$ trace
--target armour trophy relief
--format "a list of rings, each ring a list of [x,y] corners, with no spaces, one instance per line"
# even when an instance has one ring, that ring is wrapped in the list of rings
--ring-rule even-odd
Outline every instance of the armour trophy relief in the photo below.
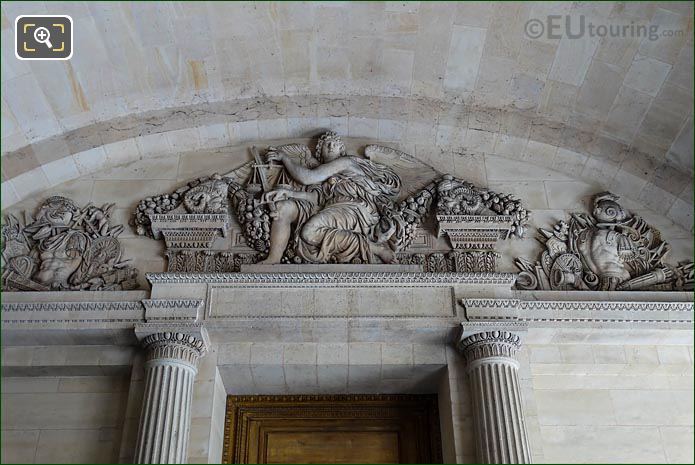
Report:
[[[111,203],[100,208],[90,204],[80,209],[71,199],[54,195],[45,200],[39,207],[35,216],[27,215],[24,221],[12,215],[8,215],[2,227],[2,289],[6,291],[127,290],[137,288],[136,278],[139,271],[127,264],[128,260],[121,260],[122,249],[118,237],[125,227],[111,224],[111,214],[115,205]]]
[[[593,196],[593,214],[575,213],[569,222],[559,221],[552,230],[540,229],[546,250],[542,252],[540,260],[534,263],[524,258],[517,258],[516,263],[520,271],[516,286],[524,290],[568,290],[623,291],[634,290],[693,291],[693,261],[688,261],[675,265],[667,264],[664,260],[671,248],[669,244],[662,240],[660,232],[638,216],[631,214],[618,203],[619,197],[609,192],[604,192]]]

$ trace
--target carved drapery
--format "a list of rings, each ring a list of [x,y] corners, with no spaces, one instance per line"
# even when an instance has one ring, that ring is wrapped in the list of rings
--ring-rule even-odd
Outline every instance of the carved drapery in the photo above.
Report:
[[[483,331],[466,336],[459,341],[459,348],[466,362],[469,386],[473,411],[477,456],[480,463],[530,463],[530,454],[524,418],[518,372],[519,365],[514,357],[520,347],[520,337],[510,331]]]

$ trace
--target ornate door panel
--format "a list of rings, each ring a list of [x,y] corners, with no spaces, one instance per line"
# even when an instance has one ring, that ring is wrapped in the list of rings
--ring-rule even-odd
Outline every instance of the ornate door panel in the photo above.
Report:
[[[301,396],[228,396],[225,423],[224,450],[223,457],[224,463],[441,463],[441,449],[436,395],[351,395]]]

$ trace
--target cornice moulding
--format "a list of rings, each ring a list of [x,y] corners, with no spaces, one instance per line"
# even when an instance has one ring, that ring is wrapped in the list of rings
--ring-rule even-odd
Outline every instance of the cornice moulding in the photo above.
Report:
[[[632,301],[645,302],[687,302],[691,303],[695,301],[695,293],[686,291],[541,291],[537,290],[529,291],[524,291],[516,290],[512,294],[521,301],[555,301],[559,302],[580,301],[630,302]]]
[[[311,273],[218,273],[214,274],[194,273],[146,273],[147,280],[153,285],[164,284],[246,284],[269,285],[315,285],[338,286],[345,285],[356,286],[403,285],[407,286],[432,285],[503,285],[512,286],[517,276],[512,273],[439,273],[401,272],[397,273],[389,272],[313,272]]]
[[[579,301],[527,301],[516,299],[462,299],[461,303],[465,310],[465,315],[468,322],[525,322],[532,326],[595,325],[621,326],[630,325],[692,329],[695,306],[692,302],[682,301],[669,302],[629,301],[593,301],[589,300]]]
[[[156,321],[165,321],[178,320],[197,321],[200,315],[200,311],[203,307],[204,303],[204,299],[144,299],[142,302],[145,308],[145,318],[147,322]]]
[[[68,325],[90,326],[94,325],[119,327],[136,324],[144,321],[145,310],[141,301],[121,301],[118,302],[3,302],[2,307],[2,322],[6,329],[21,326],[35,327],[39,328],[45,325]]]

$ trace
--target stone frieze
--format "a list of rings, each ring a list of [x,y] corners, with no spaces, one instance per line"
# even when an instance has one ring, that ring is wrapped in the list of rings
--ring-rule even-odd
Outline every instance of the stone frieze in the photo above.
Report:
[[[407,190],[395,169],[383,161],[408,158],[408,154],[380,145],[368,145],[361,156],[348,154],[341,138],[332,131],[319,137],[315,151],[302,144],[288,144],[261,151],[252,146],[253,161],[225,175],[215,174],[192,181],[171,193],[147,198],[140,202],[134,215],[134,223],[138,234],[166,240],[170,272],[233,272],[245,263],[276,264],[361,264],[422,263],[424,270],[439,271],[494,272],[496,263],[494,248],[498,240],[523,236],[529,214],[518,198],[484,189],[450,175],[440,175],[423,183],[421,188]],[[415,244],[427,228],[434,239],[424,241],[430,245],[442,237],[444,246],[424,250]],[[230,228],[237,228],[245,242],[240,248],[223,240]]]

